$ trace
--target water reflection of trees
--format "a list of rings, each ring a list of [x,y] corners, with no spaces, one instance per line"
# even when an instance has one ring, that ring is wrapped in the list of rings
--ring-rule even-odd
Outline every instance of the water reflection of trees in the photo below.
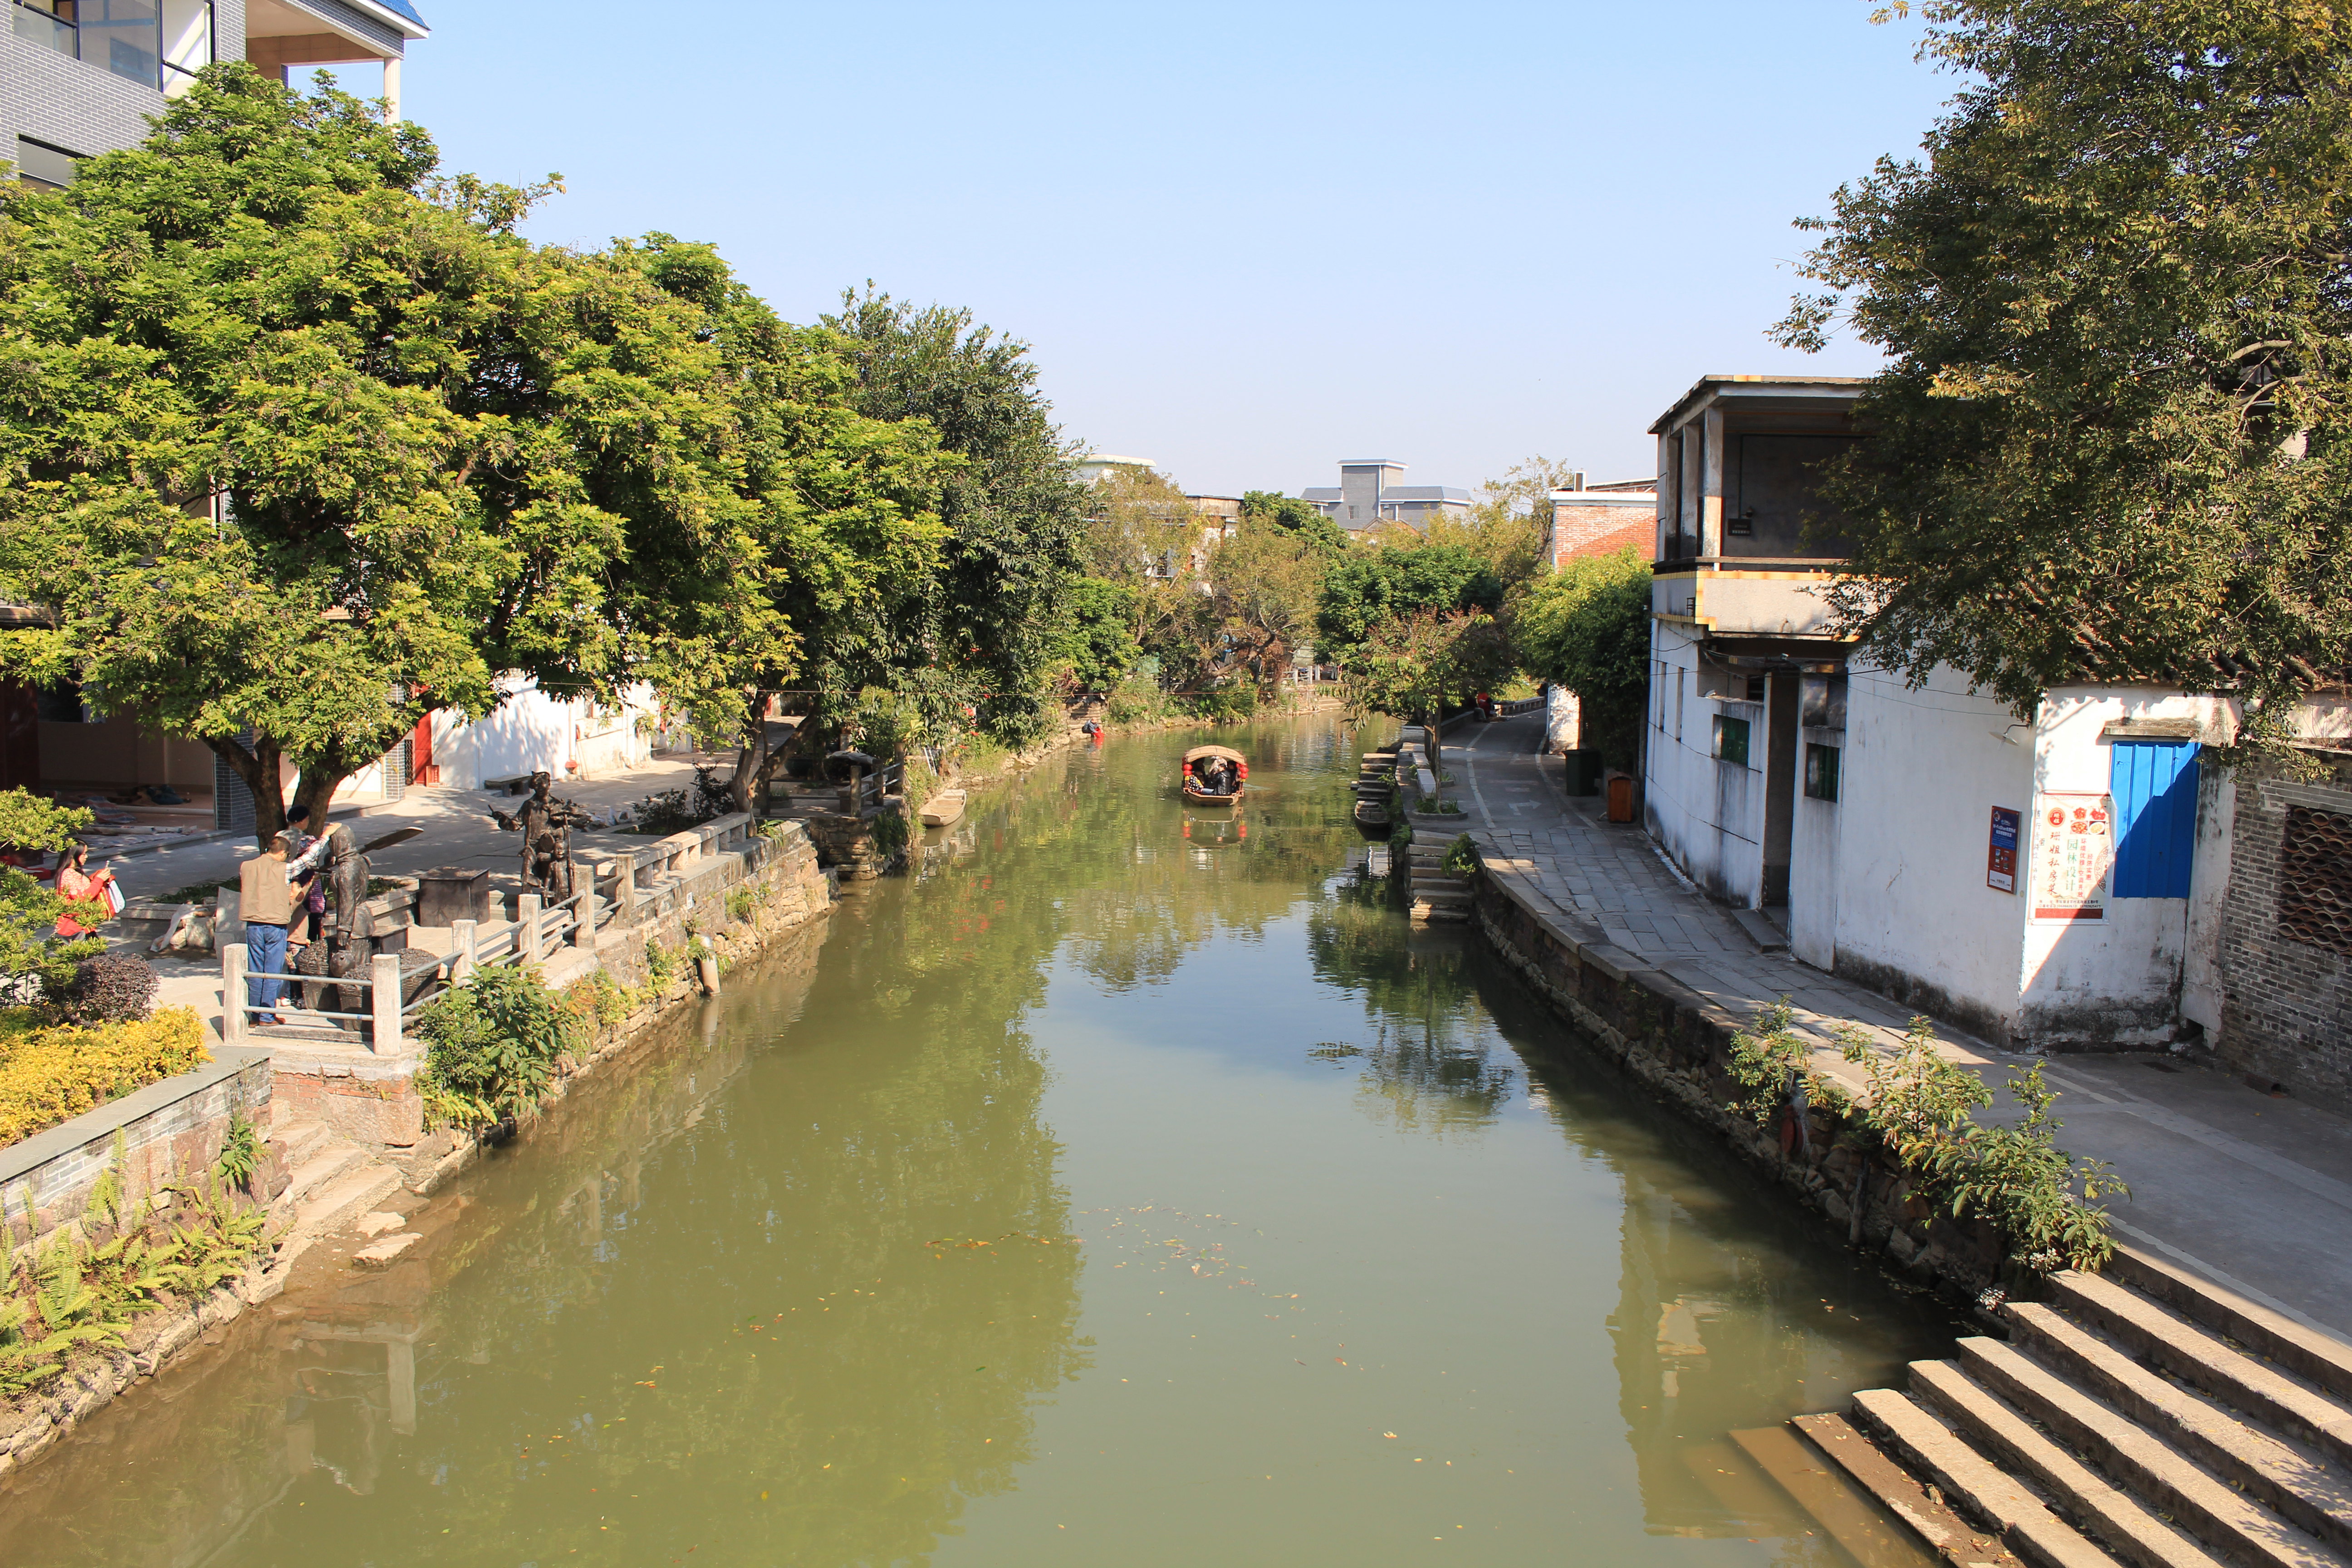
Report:
[[[1045,1073],[1024,1027],[1057,952],[1108,988],[1162,984],[1188,950],[1223,931],[1255,934],[1312,899],[1359,842],[1346,816],[1353,737],[1300,725],[1254,736],[1247,816],[1188,842],[1171,780],[1181,735],[1072,755],[978,810],[910,881],[856,889],[821,933],[730,980],[726,1002],[577,1094],[422,1219],[426,1241],[382,1275],[323,1268],[235,1327],[221,1360],[164,1380],[180,1398],[138,1401],[38,1468],[0,1508],[11,1566],[327,1561],[619,1563],[659,1559],[842,1563],[920,1561],[973,1499],[1006,1489],[1031,1448],[1031,1407],[1084,1363],[1076,1336],[1077,1257],[1039,1106]],[[1401,992],[1394,1045],[1374,1044],[1386,1070],[1467,1105],[1478,1090],[1430,1061],[1434,993],[1407,1040]]]
[[[1510,1102],[1516,1069],[1491,1058],[1494,1032],[1476,996],[1465,932],[1454,930],[1405,930],[1384,883],[1348,879],[1340,882],[1307,916],[1307,945],[1313,973],[1321,982],[1361,995],[1370,1036],[1367,1042],[1328,1042],[1309,1053],[1318,1059],[1357,1066],[1361,1074],[1359,1102],[1368,1113],[1398,1128],[1442,1134],[1484,1129]]]

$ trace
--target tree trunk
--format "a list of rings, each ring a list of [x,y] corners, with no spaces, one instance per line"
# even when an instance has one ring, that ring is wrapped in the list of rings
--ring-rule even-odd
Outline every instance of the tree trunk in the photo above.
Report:
[[[247,787],[255,803],[255,834],[257,847],[265,847],[286,826],[285,807],[279,781],[280,753],[277,742],[267,735],[257,734],[250,749],[234,736],[205,737],[205,744],[222,759]]]
[[[767,733],[764,711],[766,705],[763,694],[754,694],[732,777],[727,787],[735,811],[749,814],[751,810],[751,790],[764,773],[767,755]]]
[[[330,805],[335,794],[354,771],[340,756],[312,760],[300,769],[295,785],[295,803],[308,807],[307,830],[314,836],[323,835],[327,831]]]

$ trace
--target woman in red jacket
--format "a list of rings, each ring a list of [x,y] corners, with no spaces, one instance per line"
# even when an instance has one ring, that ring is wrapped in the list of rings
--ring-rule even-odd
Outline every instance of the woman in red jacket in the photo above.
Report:
[[[60,852],[56,879],[57,893],[70,905],[79,906],[58,918],[55,932],[60,938],[73,938],[93,933],[114,912],[107,898],[107,885],[114,880],[112,871],[102,869],[92,875],[86,870],[88,846],[76,842]]]

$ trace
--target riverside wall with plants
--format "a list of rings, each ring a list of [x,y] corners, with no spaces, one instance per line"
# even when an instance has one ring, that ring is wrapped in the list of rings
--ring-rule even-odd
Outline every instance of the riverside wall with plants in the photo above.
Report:
[[[1707,1128],[1850,1245],[1882,1254],[1891,1271],[1948,1300],[2002,1334],[2001,1301],[2036,1294],[2042,1276],[2059,1267],[2098,1268],[2111,1251],[2099,1198],[2124,1190],[2101,1166],[2072,1164],[2050,1144],[2038,1072],[2011,1085],[2030,1113],[2021,1127],[1984,1127],[1972,1120],[1985,1097],[1976,1076],[1935,1056],[1924,1020],[1892,1060],[1847,1043],[1843,1073],[1824,1071],[1822,1050],[1789,1028],[1784,1006],[1747,1021],[1608,943],[1597,930],[1582,935],[1523,902],[1503,879],[1480,874],[1474,900],[1476,924],[1492,946],[1577,1033],[1687,1119]]]
[[[383,1151],[412,1193],[427,1194],[466,1167],[488,1143],[513,1135],[586,1078],[612,1068],[650,1030],[778,940],[830,913],[834,889],[803,825],[779,822],[755,837],[741,850],[709,857],[689,881],[640,908],[637,920],[599,932],[595,960],[552,989],[540,970],[517,967],[487,968],[422,1011],[415,1026],[425,1050],[415,1081],[426,1131],[414,1145]]]
[[[278,1070],[268,1048],[213,1044],[207,1059],[0,1151],[0,1485],[121,1393],[163,1370],[246,1311],[276,1297],[323,1220],[298,1210],[284,1121],[271,1107],[303,1074]],[[393,1088],[423,1100],[425,1134],[406,1147],[362,1141],[385,1193],[428,1194],[471,1162],[488,1142],[512,1135],[583,1080],[666,1036],[656,1029],[728,971],[795,931],[804,950],[821,941],[833,890],[806,837],[786,823],[739,850],[701,857],[687,874],[640,891],[629,919],[599,933],[593,955],[570,949],[548,966],[488,965],[419,1020],[427,1048]],[[192,1013],[168,1009],[121,1030],[203,1035]],[[564,984],[551,988],[548,976],[560,962]],[[321,1110],[314,1095],[296,1113]]]

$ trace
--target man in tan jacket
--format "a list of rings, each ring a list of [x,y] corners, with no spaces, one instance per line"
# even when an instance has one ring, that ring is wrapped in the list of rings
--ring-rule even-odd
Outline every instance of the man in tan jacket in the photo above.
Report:
[[[244,862],[241,871],[239,909],[245,922],[248,974],[277,975],[286,972],[288,933],[292,916],[292,894],[289,886],[286,836],[276,835],[261,854]],[[271,1022],[286,983],[276,978],[249,978],[247,988],[248,1022]]]

